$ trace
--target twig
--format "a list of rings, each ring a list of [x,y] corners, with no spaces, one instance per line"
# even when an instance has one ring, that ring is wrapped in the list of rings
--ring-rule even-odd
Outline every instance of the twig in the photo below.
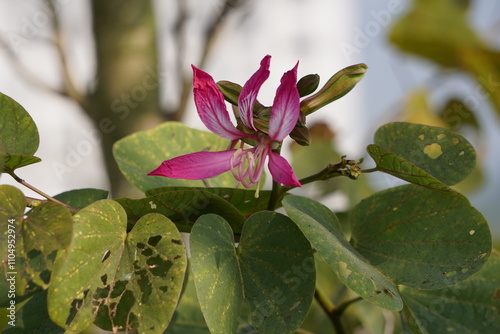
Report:
[[[54,198],[33,186],[29,184],[19,177],[12,171],[11,171],[7,173],[12,176],[16,182],[17,182],[44,197],[48,200],[55,203],[59,204],[65,207],[73,213],[77,212],[78,210],[69,205],[66,204]]]
[[[65,86],[63,90],[64,95],[76,101],[81,106],[83,106],[85,98],[76,88],[69,67],[64,49],[64,44],[62,35],[62,31],[58,14],[54,4],[54,0],[47,1],[47,5],[52,15],[52,25],[54,33],[54,45],[59,59]]]

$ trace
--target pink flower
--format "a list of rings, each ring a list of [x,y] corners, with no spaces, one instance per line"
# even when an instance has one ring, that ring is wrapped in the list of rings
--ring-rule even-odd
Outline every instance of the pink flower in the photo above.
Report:
[[[199,116],[208,129],[219,136],[231,140],[231,144],[228,150],[216,152],[197,152],[177,157],[163,162],[159,167],[148,174],[180,179],[196,180],[210,178],[231,170],[235,178],[245,186],[249,187],[258,182],[262,173],[266,160],[269,160],[268,167],[274,181],[287,186],[301,186],[288,162],[281,156],[272,150],[278,148],[285,137],[289,135],[295,126],[300,113],[299,96],[296,85],[298,62],[294,68],[283,75],[274,100],[269,121],[269,128],[267,133],[255,128],[253,120],[253,108],[260,88],[269,76],[269,68],[271,56],[267,55],[261,60],[260,67],[244,85],[239,96],[238,107],[242,124],[246,129],[244,133],[235,127],[230,119],[223,96],[212,77],[205,72],[193,66],[194,76],[193,82],[194,88],[194,97]],[[253,139],[258,143],[256,147],[245,149],[243,139]]]

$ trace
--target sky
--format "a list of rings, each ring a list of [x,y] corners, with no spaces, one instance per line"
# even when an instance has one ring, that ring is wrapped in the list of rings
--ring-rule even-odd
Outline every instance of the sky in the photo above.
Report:
[[[271,75],[258,97],[265,104],[271,104],[280,76],[299,62],[299,77],[311,73],[318,73],[324,80],[346,66],[362,62],[370,66],[366,76],[354,90],[321,113],[314,114],[307,122],[322,121],[328,123],[341,139],[339,149],[350,156],[363,155],[377,127],[393,119],[406,94],[418,87],[425,87],[438,70],[434,65],[414,57],[402,54],[387,42],[386,33],[393,23],[409,9],[410,0],[371,1],[311,0],[254,0],[231,16],[216,45],[217,52],[210,56],[204,69],[217,80],[228,80],[242,83],[255,71],[263,55],[272,54]],[[31,115],[39,128],[41,143],[36,155],[42,158],[42,163],[24,168],[17,173],[28,182],[52,195],[77,188],[108,188],[99,143],[88,119],[84,116],[75,103],[39,88],[21,77],[4,51],[0,48],[0,91],[18,101]],[[33,76],[55,88],[60,82],[60,71],[53,48],[47,40],[51,35],[48,12],[35,0],[0,0],[0,34],[15,51],[15,56]],[[67,56],[78,87],[84,89],[93,85],[94,65],[88,0],[57,0],[57,7],[62,19],[68,43]],[[500,224],[497,203],[500,196],[500,174],[495,172],[495,167],[500,161],[497,153],[500,142],[500,123],[488,104],[481,100],[481,120],[486,136],[479,144],[489,182],[477,192],[469,196],[472,202],[488,219],[494,233],[500,236]],[[199,52],[200,25],[221,8],[222,0],[188,0],[193,16],[189,26],[188,57],[186,64],[198,62]],[[500,48],[499,34],[494,32],[500,21],[500,6],[496,1],[480,0],[475,2],[470,17],[471,24],[491,43]],[[163,86],[162,97],[165,104],[176,102],[176,88],[170,78],[172,51],[171,36],[164,34],[159,37],[161,66],[167,75]],[[433,101],[438,103],[457,91],[466,96],[474,93],[475,83],[465,76],[456,76],[433,88]],[[167,31],[172,21],[174,0],[158,0],[155,5],[160,31]],[[204,128],[191,104],[184,123],[196,128]],[[0,177],[0,184],[17,184],[6,175]],[[382,188],[391,183],[383,177],[375,185]],[[25,190],[26,194],[36,197],[32,192]]]

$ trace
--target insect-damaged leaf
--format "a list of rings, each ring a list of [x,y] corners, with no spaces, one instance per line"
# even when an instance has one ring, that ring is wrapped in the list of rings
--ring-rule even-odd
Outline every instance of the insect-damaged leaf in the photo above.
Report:
[[[1,269],[2,273],[16,272],[16,281],[17,285],[16,298],[19,302],[41,288],[47,288],[57,251],[67,247],[71,239],[73,223],[71,215],[65,207],[55,203],[42,203],[33,210],[27,218],[23,217],[26,203],[24,196],[20,190],[12,186],[2,185],[0,189],[0,227],[5,231],[0,238],[2,264]],[[0,305],[5,303],[6,294],[0,296]]]
[[[344,236],[339,222],[335,214],[323,205],[313,200],[304,197],[288,195],[284,198],[283,205],[289,216],[301,230],[328,265],[335,271],[342,282],[365,299],[373,303],[390,310],[398,311],[402,309],[403,303],[396,287],[392,281],[371,264],[351,246]]]
[[[471,276],[483,266],[491,251],[491,237],[488,225],[485,219],[469,202],[464,196],[454,191],[442,192],[412,185],[405,185],[377,193],[360,202],[351,212],[352,245],[375,266],[390,277],[397,283],[421,289],[435,289],[457,283]]]
[[[437,189],[446,187],[440,185],[424,174],[429,174],[446,185],[453,185],[465,179],[471,172],[475,166],[476,156],[474,148],[464,137],[452,131],[442,128],[431,126],[401,122],[395,122],[384,125],[377,130],[374,137],[374,145],[369,146],[368,151],[375,161],[380,170],[410,182]]]
[[[98,325],[105,329],[127,330],[136,329],[140,333],[162,333],[168,324],[177,304],[183,281],[187,261],[181,236],[171,221],[163,216],[156,214],[145,215],[127,235],[126,228],[126,214],[119,204],[110,200],[101,200],[79,211],[74,217],[74,236],[67,253],[58,257],[53,279],[49,288],[48,305],[51,318],[59,325],[71,330],[82,330],[95,320]]]

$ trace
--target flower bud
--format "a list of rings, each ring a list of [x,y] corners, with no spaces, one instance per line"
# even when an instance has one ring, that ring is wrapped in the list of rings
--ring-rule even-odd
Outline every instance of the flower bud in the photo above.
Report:
[[[297,87],[299,94],[300,97],[303,97],[313,93],[317,88],[318,87],[320,78],[318,74],[310,74],[301,78],[297,83]]]
[[[367,69],[366,64],[356,64],[343,69],[331,77],[321,90],[320,90],[315,94],[301,101],[300,108],[305,115],[308,115],[326,105],[340,98],[349,92],[363,77]]]

